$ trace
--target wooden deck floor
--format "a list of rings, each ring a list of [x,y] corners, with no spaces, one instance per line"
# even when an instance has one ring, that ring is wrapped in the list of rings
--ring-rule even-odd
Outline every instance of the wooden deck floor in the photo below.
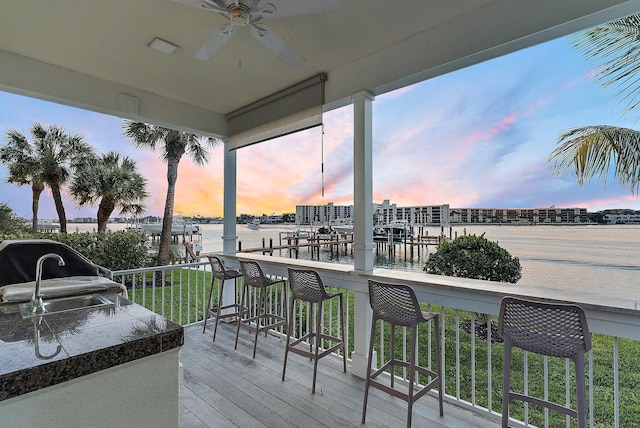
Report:
[[[337,427],[360,426],[364,385],[363,381],[341,370],[341,361],[327,356],[319,365],[316,393],[311,394],[312,362],[290,352],[286,382],[281,382],[284,342],[276,337],[259,337],[256,359],[252,360],[252,333],[241,329],[238,350],[234,350],[235,329],[233,325],[220,323],[216,342],[212,342],[213,325],[202,335],[202,324],[185,327],[185,343],[180,352],[180,359],[183,365],[184,381],[180,394],[180,424],[181,428],[202,427]],[[412,425],[424,427],[490,427],[498,424],[451,405],[444,404],[445,417],[439,417],[436,397],[424,396],[414,406]],[[406,425],[406,402],[371,388],[365,427],[397,427]]]

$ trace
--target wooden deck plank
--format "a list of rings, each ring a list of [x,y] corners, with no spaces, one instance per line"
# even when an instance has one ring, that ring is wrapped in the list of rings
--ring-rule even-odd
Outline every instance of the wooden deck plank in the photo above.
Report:
[[[238,386],[252,399],[258,401],[262,404],[268,402],[269,409],[275,409],[295,426],[305,425],[328,426],[344,425],[349,422],[334,415],[322,415],[312,404],[299,399],[290,400],[294,395],[290,392],[303,393],[302,388],[296,385],[283,383],[280,378],[280,371],[266,370],[263,361],[271,361],[258,354],[255,361],[249,357],[236,354],[232,355],[225,355],[227,346],[233,347],[232,341],[220,344],[223,340],[220,336],[220,329],[219,327],[218,341],[214,344],[207,336],[205,348],[211,357],[209,362],[200,360],[202,364],[217,368],[211,370],[220,376],[219,380]],[[217,361],[220,357],[228,359],[222,368]],[[238,352],[244,351],[241,342]],[[194,354],[186,354],[188,359]],[[226,350],[218,352],[221,348]]]
[[[285,342],[281,338],[259,336],[256,360],[251,358],[253,346],[253,335],[241,329],[238,348],[234,351],[235,325],[220,322],[216,342],[212,342],[212,328],[202,335],[202,324],[185,327],[185,344],[179,353],[184,369],[184,385],[181,391],[180,426],[184,428],[242,426],[292,427],[301,426],[310,427],[361,426],[360,422],[365,382],[351,375],[342,371],[342,361],[328,356],[320,361],[315,395],[311,393],[313,363],[304,357],[290,353],[285,382],[281,381]],[[441,418],[437,410],[437,398],[427,395],[415,404],[412,421],[414,426],[453,427],[459,428],[499,426],[493,422],[471,414],[467,411],[445,404],[445,416]],[[369,398],[366,427],[404,426],[406,419],[406,402],[372,388]]]

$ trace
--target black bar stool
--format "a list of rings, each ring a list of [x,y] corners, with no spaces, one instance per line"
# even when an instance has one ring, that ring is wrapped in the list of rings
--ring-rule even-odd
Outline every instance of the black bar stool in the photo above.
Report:
[[[579,306],[568,304],[557,304],[531,301],[512,297],[504,297],[501,303],[499,323],[499,331],[504,337],[503,391],[502,427],[508,427],[509,407],[510,401],[515,400],[531,403],[577,418],[579,428],[586,428],[586,399],[584,355],[591,349],[591,337],[584,312]],[[553,357],[568,358],[574,360],[576,371],[576,410],[547,400],[510,391],[511,355],[513,347],[539,354]]]
[[[374,387],[408,402],[407,427],[411,427],[412,411],[413,403],[434,387],[438,386],[440,416],[443,416],[443,393],[441,351],[439,323],[437,313],[425,312],[421,310],[413,289],[409,286],[390,284],[369,280],[369,292],[370,302],[373,312],[367,372],[362,417],[362,423],[365,423],[369,386]],[[418,324],[434,320],[436,352],[437,372],[418,365],[416,353]],[[379,319],[391,325],[390,346],[390,359],[373,373],[371,373],[372,359],[375,337],[376,324]],[[395,326],[403,326],[411,328],[411,348],[409,361],[399,360],[395,358]],[[408,392],[400,391],[394,387],[394,378],[395,366],[400,366],[408,369]],[[416,372],[432,378],[430,382],[418,391],[414,391]],[[374,379],[389,368],[391,368],[390,386]]]
[[[261,268],[257,262],[251,261],[240,261],[240,270],[244,279],[244,283],[241,298],[241,312],[250,314],[249,309],[249,286],[255,289],[259,292],[258,303],[258,307],[253,309],[255,315],[244,318],[239,318],[234,349],[237,349],[240,326],[255,332],[253,354],[254,359],[256,355],[257,339],[259,332],[264,331],[266,336],[267,330],[286,325],[286,307],[283,308],[284,317],[275,313],[267,312],[266,305],[266,300],[268,289],[272,286],[279,283],[283,283],[284,301],[287,302],[287,293],[285,284],[285,279],[272,280],[265,276]]]
[[[315,393],[318,360],[323,357],[332,353],[338,349],[342,349],[343,357],[343,371],[346,372],[346,360],[343,293],[328,293],[318,273],[312,270],[302,270],[288,268],[288,274],[292,297],[289,313],[289,320],[285,350],[282,379],[284,382],[285,376],[288,352],[292,352],[314,360],[312,388],[312,393]],[[317,304],[315,330],[310,325],[307,333],[291,342],[291,333],[294,328],[294,313],[296,300],[310,303],[311,309]],[[322,331],[321,323],[323,316],[323,302],[337,297],[339,300],[340,322],[341,337],[337,337],[326,334]],[[322,341],[329,341],[335,344],[319,352],[323,345]],[[295,347],[305,341],[309,342],[309,350]]]
[[[233,317],[238,319],[242,308],[237,299],[237,278],[243,276],[239,271],[225,268],[223,261],[218,256],[207,256],[212,269],[212,278],[211,287],[209,295],[204,322],[203,333],[205,333],[208,318],[211,316],[216,316],[213,339],[215,342],[218,323],[220,319]],[[234,303],[222,306],[224,285],[227,279],[234,279]],[[220,280],[221,282],[218,292],[218,303],[215,313],[211,308],[211,303],[214,285],[216,279]],[[220,312],[227,309],[233,309],[233,311],[223,314]]]

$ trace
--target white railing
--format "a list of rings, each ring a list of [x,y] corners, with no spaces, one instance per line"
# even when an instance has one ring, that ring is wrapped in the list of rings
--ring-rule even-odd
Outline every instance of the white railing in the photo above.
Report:
[[[633,426],[640,418],[640,399],[637,392],[637,374],[640,368],[640,303],[632,299],[618,301],[605,296],[572,293],[523,285],[504,284],[378,269],[368,273],[354,272],[351,266],[256,255],[240,254],[239,258],[259,261],[265,273],[277,278],[287,278],[287,267],[308,268],[318,270],[326,286],[335,287],[345,293],[345,331],[352,374],[362,377],[366,369],[371,313],[368,300],[368,279],[412,285],[425,309],[440,313],[445,392],[447,401],[495,419],[501,410],[502,376],[502,344],[496,340],[496,323],[501,299],[506,295],[537,299],[554,299],[574,302],[585,308],[594,345],[587,362],[589,426]],[[131,299],[183,325],[194,323],[202,320],[210,285],[208,262],[115,272],[113,279],[130,286],[129,295]],[[515,353],[513,360],[512,388],[575,405],[572,369],[568,362],[526,353]],[[566,417],[516,403],[511,408],[512,426],[571,426]],[[435,367],[435,350],[431,325],[426,325],[418,332],[420,364]],[[297,305],[296,317],[305,321],[293,332],[296,337],[302,336],[314,318],[307,305]],[[324,324],[330,334],[338,334],[338,316],[335,304],[324,308]],[[378,362],[388,355],[388,334],[379,325],[375,348]],[[281,288],[275,288],[270,295],[271,308],[283,316],[286,309]],[[406,357],[410,342],[405,331],[398,329],[401,333],[395,344]],[[237,267],[237,257],[224,256],[228,265]],[[469,333],[481,328],[487,333],[488,339]],[[395,371],[399,379],[406,377],[404,372]],[[484,319],[475,314],[490,314]],[[279,328],[277,333],[284,334],[284,328]],[[217,282],[213,292],[217,296]]]

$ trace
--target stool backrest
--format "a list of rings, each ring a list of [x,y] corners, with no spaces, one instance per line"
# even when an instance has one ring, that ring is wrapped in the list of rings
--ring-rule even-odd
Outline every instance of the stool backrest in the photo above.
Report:
[[[549,356],[568,358],[573,358],[586,352],[591,348],[591,337],[584,312],[579,306],[568,304],[558,304],[537,302],[511,297],[504,297],[501,304],[499,323],[499,332],[507,339],[511,340],[512,345],[527,351]]]
[[[240,270],[243,276],[245,283],[246,284],[252,287],[260,288],[261,287],[265,287],[269,282],[265,276],[261,268],[257,262],[251,261],[240,261]]]
[[[321,302],[327,298],[327,294],[322,281],[318,273],[312,270],[304,270],[288,268],[288,275],[289,283],[293,299],[297,299],[310,302]]]
[[[224,277],[225,271],[225,267],[223,261],[218,257],[209,255],[207,257],[210,263],[212,270],[212,274],[214,278],[221,279],[225,279]]]
[[[375,318],[397,325],[410,326],[425,321],[415,294],[412,288],[406,285],[391,284],[370,280],[368,281],[370,302]]]

